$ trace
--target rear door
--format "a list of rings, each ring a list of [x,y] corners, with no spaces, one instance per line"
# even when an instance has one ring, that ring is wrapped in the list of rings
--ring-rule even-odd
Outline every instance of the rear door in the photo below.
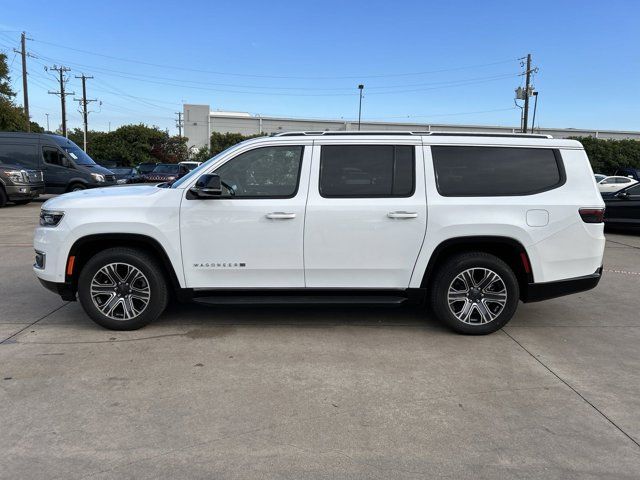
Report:
[[[312,288],[407,288],[426,230],[426,205],[423,156],[419,138],[395,139],[363,143],[362,137],[354,141],[341,138],[315,140],[304,235],[304,253],[306,286]]]

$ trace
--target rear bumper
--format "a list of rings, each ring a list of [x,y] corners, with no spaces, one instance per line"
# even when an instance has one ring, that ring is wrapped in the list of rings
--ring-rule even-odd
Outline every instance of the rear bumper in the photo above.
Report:
[[[595,288],[601,279],[603,267],[599,267],[593,274],[564,280],[541,283],[529,283],[522,295],[522,301],[526,303],[540,301],[585,291]]]
[[[63,300],[68,301],[76,301],[76,292],[73,287],[70,283],[58,283],[41,279],[42,278],[38,278],[41,284],[47,289],[54,293],[60,295]]]

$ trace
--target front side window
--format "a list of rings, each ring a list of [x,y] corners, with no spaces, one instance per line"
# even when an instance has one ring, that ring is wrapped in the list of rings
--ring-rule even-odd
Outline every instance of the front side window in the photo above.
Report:
[[[68,166],[68,162],[64,154],[59,150],[54,148],[46,147],[43,150],[43,154],[44,162],[50,165],[55,165],[64,167]]]
[[[627,194],[634,197],[640,197],[640,184],[639,184],[632,187],[629,187],[626,191]]]
[[[444,196],[496,196],[529,195],[553,189],[563,184],[566,179],[559,151],[541,148],[468,146],[432,146],[431,149],[436,177],[436,183],[439,193]]]
[[[300,171],[304,146],[271,146],[254,149],[241,154],[230,160],[216,169],[215,173],[219,175],[228,194],[234,198],[289,198],[294,197],[298,189]]]
[[[371,197],[409,197],[414,193],[415,175],[414,147],[410,145],[325,145],[321,147],[320,172],[320,194],[326,198]]]

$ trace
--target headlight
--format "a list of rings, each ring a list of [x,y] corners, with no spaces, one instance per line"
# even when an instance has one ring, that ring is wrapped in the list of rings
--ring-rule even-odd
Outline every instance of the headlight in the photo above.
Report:
[[[19,183],[28,183],[28,173],[24,170],[6,170],[3,172],[12,182]]]
[[[92,178],[97,182],[105,182],[105,176],[102,174],[95,173],[91,173]]]
[[[42,209],[40,213],[40,225],[46,227],[56,227],[60,222],[64,216],[64,212],[60,211],[51,211]]]

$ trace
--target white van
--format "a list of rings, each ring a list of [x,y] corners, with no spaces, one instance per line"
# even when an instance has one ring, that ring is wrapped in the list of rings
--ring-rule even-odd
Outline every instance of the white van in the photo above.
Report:
[[[581,143],[538,135],[498,135],[418,132],[303,132],[251,139],[222,152],[171,185],[145,185],[71,193],[47,201],[42,207],[40,227],[35,230],[36,274],[43,284],[69,301],[78,298],[88,315],[102,326],[113,329],[137,329],[160,316],[170,296],[203,302],[392,303],[429,302],[435,315],[458,332],[483,335],[501,328],[512,318],[520,301],[530,302],[595,288],[601,276],[604,245],[603,224],[604,205]]]

